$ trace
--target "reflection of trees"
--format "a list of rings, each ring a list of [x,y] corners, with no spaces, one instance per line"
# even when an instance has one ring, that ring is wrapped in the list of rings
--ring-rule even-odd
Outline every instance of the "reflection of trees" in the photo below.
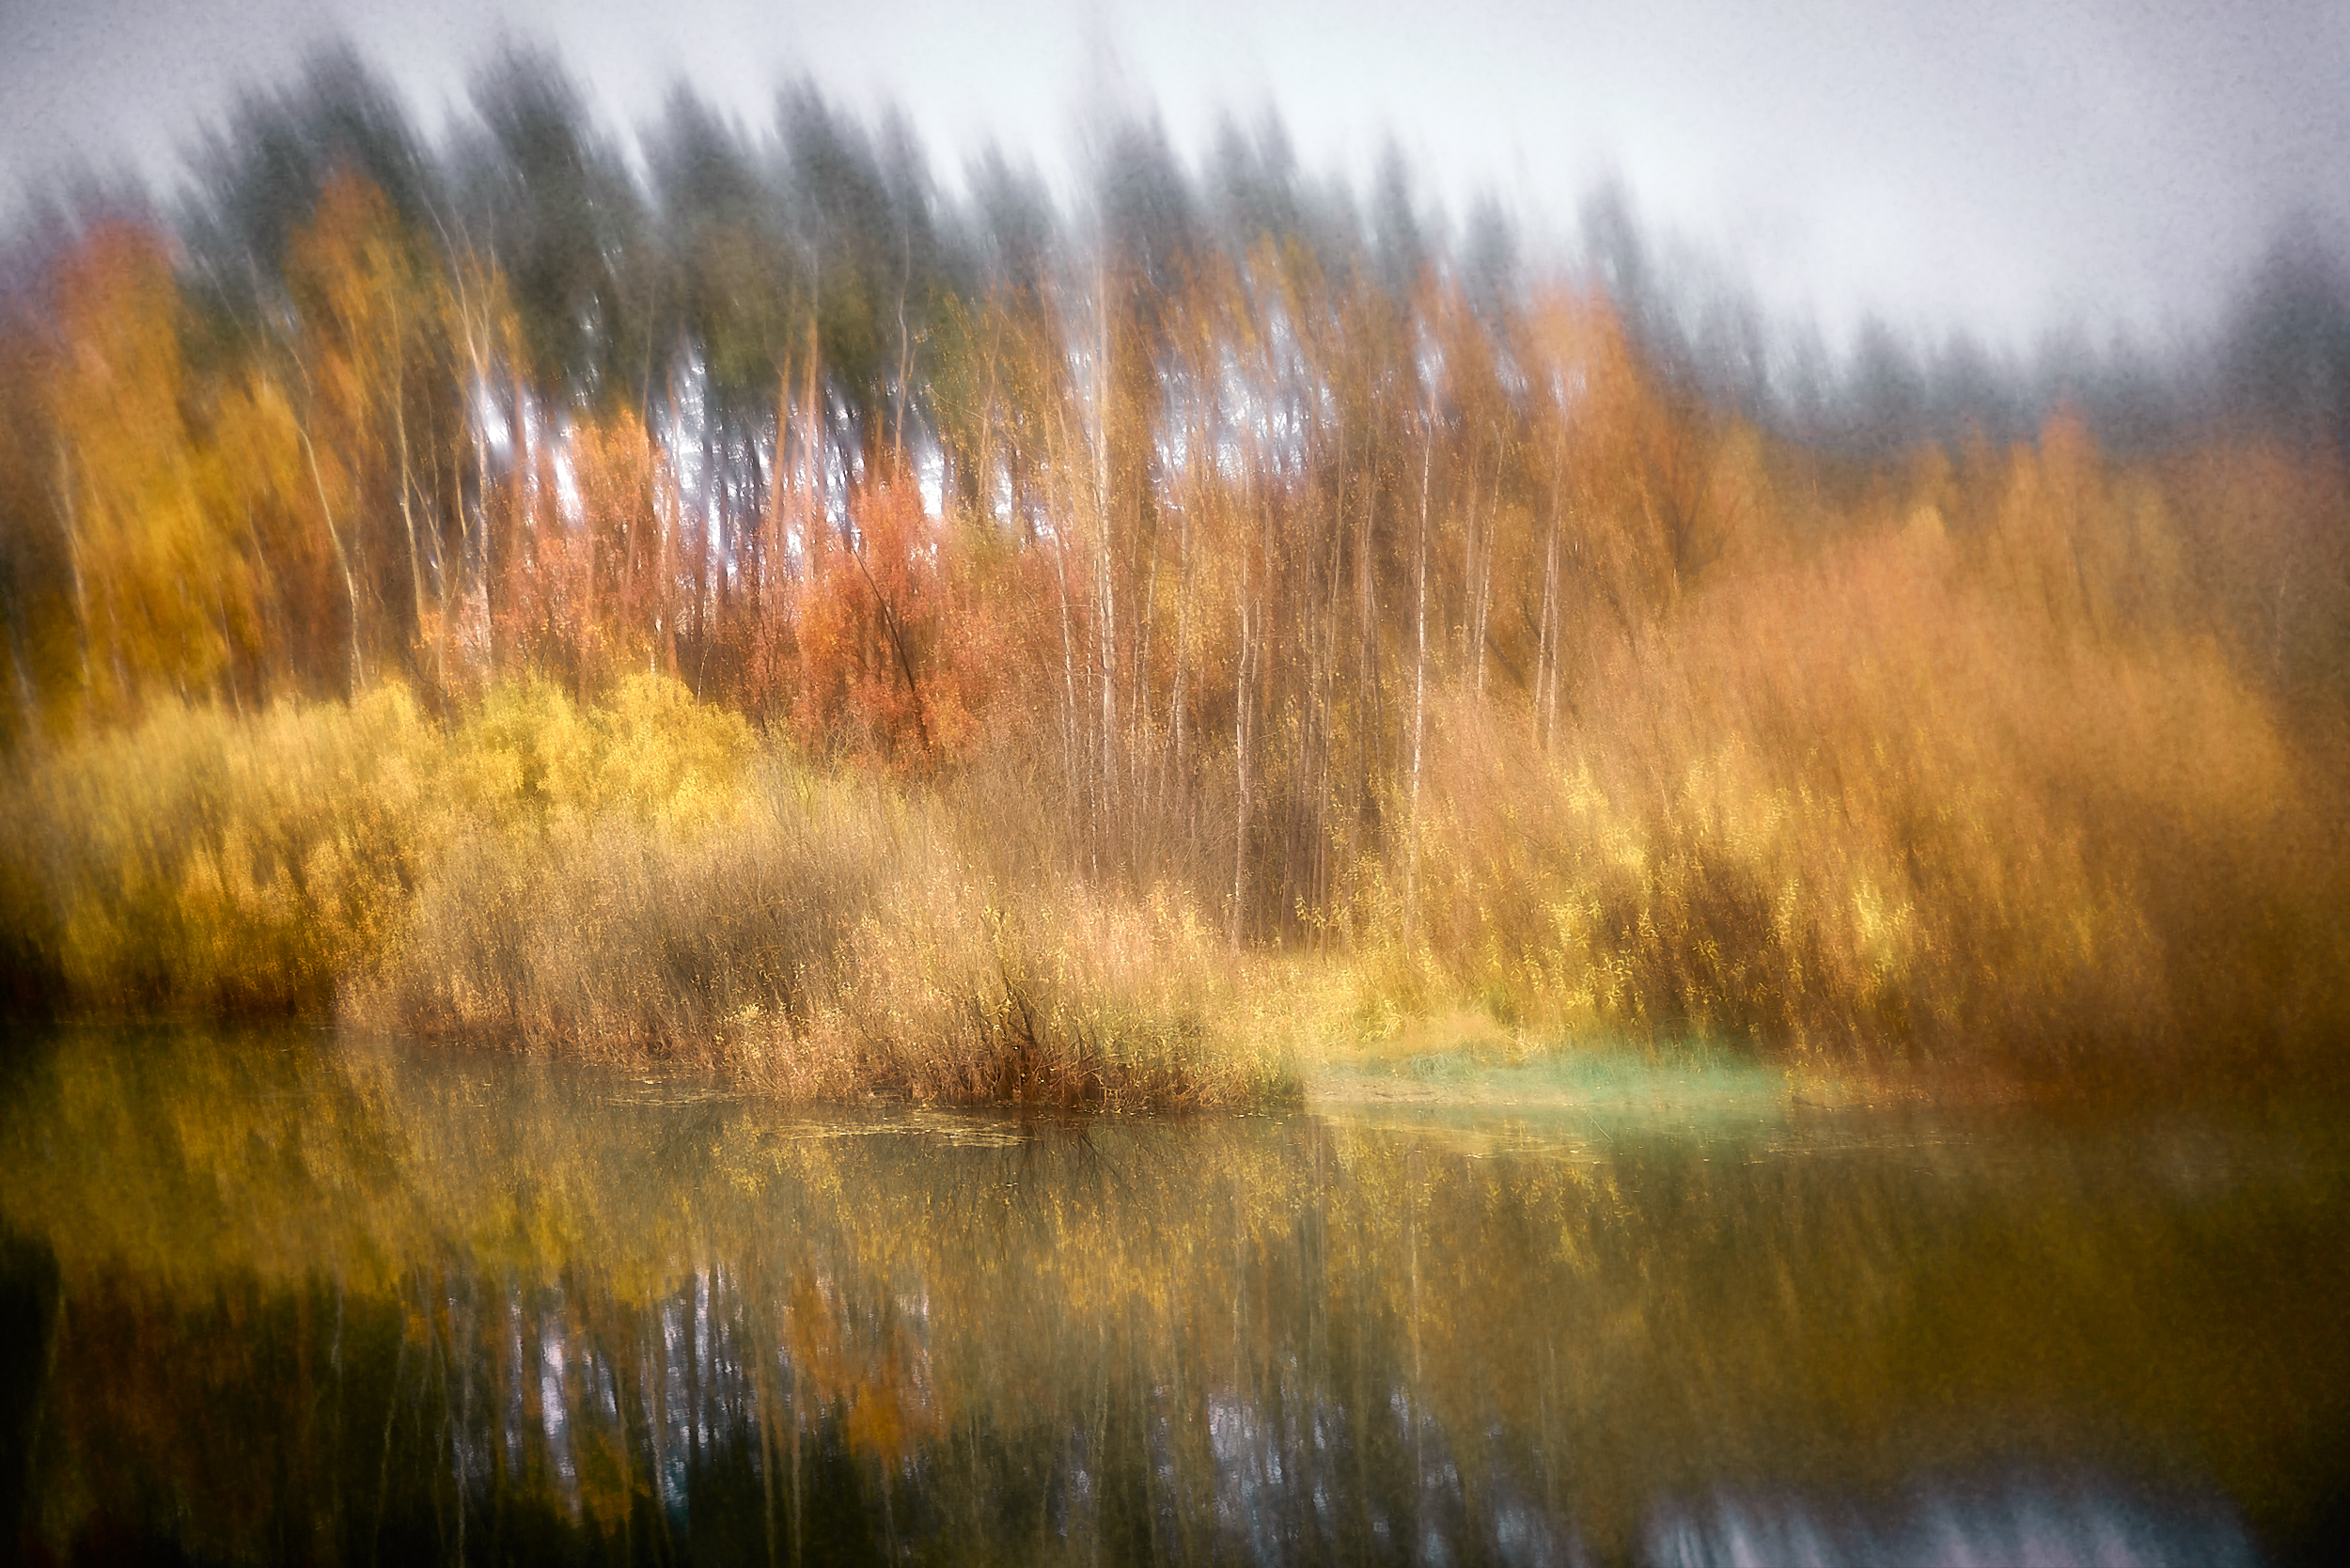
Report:
[[[2255,1518],[2289,1522],[2309,1507],[2310,1457],[2339,1434],[2320,1391],[2350,1381],[2326,1309],[2349,1283],[2321,1225],[2341,1186],[2322,1160],[2278,1178],[2209,1134],[1982,1149],[1905,1137],[1891,1147],[1774,1152],[1773,1144],[1621,1137],[1606,1154],[1512,1158],[1419,1135],[1260,1121],[1029,1129],[955,1121],[799,1122],[683,1085],[517,1068],[509,1059],[325,1054],[296,1041],[84,1040],[38,1065],[0,1125],[0,1219],[56,1258],[60,1293],[35,1468],[36,1532],[52,1543],[170,1537],[199,1556],[696,1556],[1088,1558],[1559,1560],[1574,1542],[1617,1554],[1677,1531],[1756,1533],[1784,1493],[1893,1497],[1920,1474],[2098,1459],[2161,1485],[2215,1476]]]

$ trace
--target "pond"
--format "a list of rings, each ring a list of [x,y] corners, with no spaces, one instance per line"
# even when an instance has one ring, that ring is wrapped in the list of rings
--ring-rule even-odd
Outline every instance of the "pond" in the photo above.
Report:
[[[73,1031],[16,1055],[0,1090],[0,1523],[22,1556],[229,1560],[1078,1562],[2318,1561],[2342,1543],[2350,1449],[2349,1140],[2335,1115],[1809,1109],[1764,1098],[1618,1093],[1549,1103],[1362,1101],[1270,1116],[1044,1123],[912,1110],[791,1111],[702,1082],[305,1032]]]

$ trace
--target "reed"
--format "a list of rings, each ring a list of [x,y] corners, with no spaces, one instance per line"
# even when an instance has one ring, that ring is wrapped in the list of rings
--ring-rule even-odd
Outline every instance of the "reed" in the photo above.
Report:
[[[2018,592],[1994,540],[1971,557],[1925,525],[1866,536],[1708,588],[1671,619],[1593,648],[1572,726],[1555,747],[1537,746],[1521,714],[1452,692],[1436,708],[1435,769],[1420,823],[1418,941],[1380,940],[1360,970],[1365,1013],[1414,1014],[1465,999],[1530,1034],[1730,1039],[1828,1066],[1975,1071],[2040,1083],[2271,1070],[2312,1062],[2350,1020],[2338,908],[2346,885],[2336,804],[2310,785],[2326,771],[2294,746],[2277,708],[2206,635],[2062,611]],[[1359,925],[1400,933],[1391,877],[1371,878]]]
[[[629,809],[561,816],[533,829],[462,833],[419,887],[406,933],[373,974],[346,987],[343,1011],[354,1022],[413,1033],[483,1036],[619,1060],[656,1058],[717,1064],[787,1097],[836,1099],[881,1091],[931,1102],[1140,1109],[1256,1103],[1283,1091],[1284,1062],[1235,1027],[1240,990],[1195,907],[1169,889],[1139,900],[1102,896],[1081,886],[995,881],[940,797],[872,777],[818,772],[778,751],[759,758],[723,815],[682,828]]]

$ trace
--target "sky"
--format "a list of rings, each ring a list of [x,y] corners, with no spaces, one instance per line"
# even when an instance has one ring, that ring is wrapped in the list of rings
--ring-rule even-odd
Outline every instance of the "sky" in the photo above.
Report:
[[[2053,331],[2162,342],[2207,325],[2287,218],[2350,237],[2350,5],[2316,0],[1903,3],[1899,0],[1638,0],[1633,4],[1267,0],[1142,5],[1130,0],[862,0],[822,6],[797,0],[420,0],[373,7],[344,0],[0,0],[0,200],[75,160],[130,164],[168,186],[181,149],[246,86],[282,81],[319,41],[347,38],[401,89],[428,133],[464,106],[467,78],[505,39],[553,46],[613,128],[648,122],[680,79],[763,130],[780,84],[806,75],[847,105],[904,111],[948,189],[990,138],[1065,183],[1105,104],[1159,114],[1179,154],[1197,159],[1226,115],[1250,125],[1276,109],[1306,170],[1346,175],[1359,191],[1391,142],[1455,220],[1487,196],[1517,218],[1531,257],[1568,243],[1584,196],[1610,180],[1686,266],[1751,290],[1781,322],[1811,322],[1835,345],[1872,315],[1920,339],[1964,331],[1991,347],[2023,351]]]

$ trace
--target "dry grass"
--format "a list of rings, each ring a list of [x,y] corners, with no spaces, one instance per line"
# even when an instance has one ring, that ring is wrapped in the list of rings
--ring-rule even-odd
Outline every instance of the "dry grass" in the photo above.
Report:
[[[942,792],[818,770],[758,743],[737,715],[694,704],[676,684],[646,678],[586,711],[542,682],[501,687],[453,731],[431,726],[397,687],[352,705],[284,706],[254,718],[165,704],[133,729],[91,735],[32,761],[6,788],[16,836],[0,883],[13,936],[77,1011],[101,1014],[328,1008],[357,1027],[481,1038],[619,1061],[690,1060],[720,1065],[783,1096],[832,1099],[883,1090],[928,1101],[1133,1109],[1257,1103],[1292,1090],[1282,1045],[1256,1028],[1237,969],[1193,902],[1171,888],[1117,897],[1027,871],[1009,880],[981,823],[960,822]]]
[[[1137,900],[1097,897],[1077,886],[1005,886],[988,878],[939,799],[863,777],[818,775],[776,754],[757,764],[730,812],[700,831],[680,831],[618,812],[556,821],[539,838],[477,832],[462,839],[421,886],[408,933],[376,975],[347,989],[344,1011],[353,1019],[415,1032],[488,1036],[619,1059],[681,1058],[719,1064],[791,1098],[840,1098],[880,1090],[926,1101],[1135,1109],[1258,1103],[1287,1079],[1279,1057],[1233,1027],[1240,994],[1196,910],[1171,892]]]
[[[1551,756],[1537,753],[1516,715],[1457,696],[1440,708],[1439,769],[1423,819],[1418,946],[1387,942],[1364,968],[1367,1004],[1420,1012],[1459,997],[1534,1031],[1747,1038],[1825,1064],[1986,1071],[2029,1079],[2259,1069],[2311,1058],[2343,1027],[2342,859],[2328,839],[2332,807],[2311,789],[2269,701],[2237,677],[2212,639],[2083,613],[2014,590],[2012,560],[1966,558],[1930,519],[1715,585],[1668,622],[1594,651],[1575,724]]]

